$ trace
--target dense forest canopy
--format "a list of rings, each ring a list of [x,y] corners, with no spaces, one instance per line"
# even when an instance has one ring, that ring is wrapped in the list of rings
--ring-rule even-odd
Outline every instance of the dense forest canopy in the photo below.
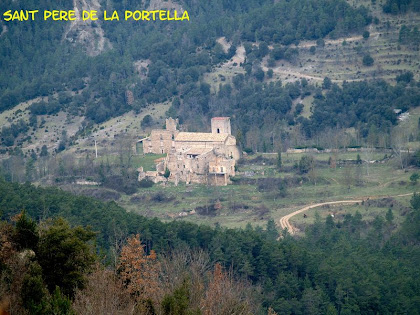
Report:
[[[350,32],[359,32],[372,20],[368,12],[363,6],[355,10],[344,1],[306,1],[284,1],[276,3],[272,1],[213,1],[183,2],[179,3],[194,16],[189,23],[167,23],[161,22],[147,23],[110,21],[92,25],[93,29],[100,25],[103,29],[106,37],[114,48],[95,57],[86,57],[82,45],[71,43],[63,37],[68,35],[69,23],[52,21],[2,22],[8,29],[0,38],[1,59],[0,76],[0,111],[10,108],[23,101],[39,96],[47,96],[55,92],[85,89],[83,97],[60,104],[61,109],[74,113],[81,112],[98,123],[132,109],[138,109],[148,104],[164,101],[176,95],[182,96],[193,90],[198,90],[197,81],[201,80],[202,74],[209,71],[211,66],[230,58],[241,41],[262,42],[267,44],[278,43],[285,45],[304,39],[318,39],[333,33],[337,35]],[[0,3],[0,12],[36,7],[40,10],[52,8],[71,9],[69,1],[55,2],[43,1],[39,4],[29,1],[16,2],[10,0]],[[133,63],[139,60],[151,60],[147,79],[140,82],[135,76]],[[110,1],[103,10],[121,10],[138,7],[138,1]],[[222,35],[233,42],[233,48],[226,54],[214,40]],[[132,84],[135,98],[142,101],[130,105],[126,103],[125,92]]]
[[[149,106],[167,102],[167,108],[158,115],[175,117],[192,131],[206,129],[211,116],[231,116],[234,136],[243,152],[277,152],[277,161],[261,156],[238,162],[238,167],[246,169],[245,163],[256,164],[257,169],[231,179],[235,185],[254,183],[246,188],[273,199],[290,197],[287,189],[315,187],[318,180],[327,182],[326,172],[343,175],[343,185],[333,177],[322,198],[332,197],[332,189],[372,188],[361,180],[363,162],[369,175],[370,156],[338,160],[332,155],[324,162],[306,154],[293,161],[281,155],[287,148],[321,140],[336,150],[341,145],[331,140],[345,134],[345,146],[393,147],[377,164],[399,157],[401,166],[420,166],[420,151],[403,156],[398,142],[402,135],[392,138],[401,114],[420,105],[420,83],[413,69],[402,68],[385,80],[347,81],[324,77],[294,79],[278,80],[274,73],[292,66],[303,68],[300,57],[327,58],[326,46],[334,42],[336,52],[350,43],[338,38],[353,36],[356,42],[347,57],[353,64],[356,78],[361,67],[369,69],[374,79],[381,68],[369,53],[370,23],[381,23],[374,15],[380,9],[390,16],[420,11],[419,0],[387,0],[374,7],[376,11],[341,0],[179,0],[172,3],[179,9],[189,10],[190,22],[98,21],[70,28],[70,22],[46,21],[0,22],[0,114],[20,103],[40,97],[23,110],[13,110],[16,121],[6,116],[0,131],[0,154],[10,154],[0,162],[0,314],[5,294],[13,295],[28,313],[42,314],[79,312],[99,281],[106,288],[110,287],[121,305],[127,305],[139,312],[157,307],[165,314],[213,314],[211,301],[227,287],[240,303],[232,303],[230,311],[219,313],[272,314],[418,314],[420,307],[420,195],[414,194],[397,224],[391,208],[365,221],[359,212],[343,215],[341,220],[329,215],[323,222],[318,215],[301,237],[294,238],[285,230],[279,232],[274,219],[268,219],[265,229],[248,225],[241,229],[194,224],[179,220],[166,222],[128,212],[114,201],[104,202],[52,188],[36,187],[28,182],[75,184],[76,177],[101,186],[98,190],[106,200],[125,198],[136,200],[138,207],[149,207],[139,188],[153,187],[152,181],[138,181],[137,165],[132,160],[132,139],[114,136],[115,148],[94,162],[85,146],[81,151],[61,153],[108,119],[133,111],[137,115]],[[398,22],[393,34],[385,22],[376,38],[381,42],[383,34],[394,36],[395,51],[405,51],[410,60],[419,47],[420,33],[417,26]],[[79,118],[75,135],[68,135],[64,125],[50,142],[38,142],[27,153],[19,146],[24,142],[32,144],[37,130],[49,131],[45,119],[62,113],[66,123]],[[179,274],[170,267],[177,253],[189,258],[186,276],[168,293],[157,298],[158,266],[167,266],[163,277]],[[70,10],[75,3],[67,0],[0,0],[0,11],[28,9],[49,10],[53,9]],[[110,0],[98,2],[101,10],[119,11],[147,8],[152,1]],[[130,278],[130,259],[140,261],[148,272],[143,279]],[[148,113],[139,125],[141,131],[158,125]],[[401,181],[378,183],[389,188],[403,186],[408,177],[401,169]],[[418,138],[419,125],[416,121],[406,140]],[[79,39],[80,31],[91,36],[94,48]],[[200,303],[192,303],[192,293],[198,287],[202,295]],[[414,172],[410,178],[410,192],[415,190],[419,175]],[[196,272],[194,263],[208,259],[201,272]],[[161,199],[170,198],[160,191],[147,197]],[[262,203],[254,210],[269,214],[269,209]],[[354,186],[349,171],[353,165],[355,170]],[[316,166],[320,168],[322,176],[315,175]],[[125,290],[129,292],[128,299],[120,294]],[[267,163],[277,168],[261,168]],[[154,167],[154,156],[148,161]]]
[[[126,212],[114,203],[102,203],[86,197],[78,197],[53,188],[37,188],[28,184],[22,185],[10,183],[0,180],[0,208],[3,220],[9,219],[24,210],[34,220],[63,217],[70,221],[72,225],[91,226],[92,231],[97,231],[97,245],[109,251],[118,239],[130,234],[141,233],[147,253],[153,249],[158,254],[184,247],[202,249],[208,252],[212,261],[221,263],[228,268],[232,266],[236,274],[249,279],[262,287],[262,308],[270,306],[278,313],[308,314],[327,313],[333,314],[370,313],[396,313],[407,312],[414,315],[418,310],[420,247],[419,231],[420,217],[420,198],[417,194],[411,199],[412,211],[407,216],[401,230],[395,231],[392,216],[379,216],[371,223],[364,222],[359,214],[346,216],[344,221],[335,221],[330,215],[325,222],[319,220],[307,230],[304,238],[294,239],[285,234],[280,242],[273,221],[269,222],[265,231],[248,226],[245,230],[213,228],[182,222],[163,223],[156,219],[149,219]],[[1,272],[7,272],[4,265],[0,265]],[[44,268],[50,267],[43,263]]]
[[[404,13],[408,12],[408,11],[412,10],[416,12],[420,12],[420,2],[416,0],[387,0],[383,7],[384,12],[393,14]]]
[[[225,114],[241,118],[234,121],[236,130],[240,131],[239,139],[244,147],[252,146],[253,140],[247,142],[247,137],[253,135],[260,135],[269,146],[269,139],[266,135],[284,126],[301,125],[302,133],[309,138],[322,134],[326,129],[354,127],[364,139],[368,136],[370,127],[389,135],[393,125],[397,125],[397,115],[394,110],[398,109],[404,112],[411,108],[419,106],[420,92],[419,83],[413,80],[411,73],[407,72],[396,78],[399,83],[394,86],[382,80],[358,82],[345,82],[341,88],[336,84],[324,84],[323,89],[309,85],[306,80],[283,84],[279,82],[264,83],[253,80],[253,73],[249,76],[237,75],[233,80],[233,85],[227,84],[221,86],[217,95],[206,96],[202,91],[185,95],[182,103],[173,102],[174,111],[179,112],[184,119],[192,119],[194,115],[207,113],[211,116],[217,116]],[[293,110],[293,102],[298,103],[300,98],[309,95],[313,95],[314,99],[309,119],[298,116],[303,107],[296,106]],[[260,140],[256,151],[265,151]],[[209,107],[205,106],[208,99]]]
[[[419,86],[407,86],[406,82],[393,86],[383,81],[379,80],[374,82],[356,82],[344,83],[342,89],[334,84],[324,97],[321,96],[314,101],[313,112],[310,121],[304,123],[303,127],[308,135],[330,127],[359,127],[363,137],[367,136],[370,128],[374,127],[383,132],[388,134],[392,126],[397,123],[397,115],[394,110],[398,109],[404,112],[412,107],[416,107],[420,105],[420,91]]]
[[[71,115],[84,115],[90,123],[100,123],[131,110],[138,112],[149,105],[170,100],[173,104],[167,115],[177,116],[193,130],[203,128],[202,122],[217,114],[242,118],[234,121],[234,132],[242,137],[242,146],[262,151],[263,147],[270,149],[268,134],[285,126],[301,126],[304,137],[311,138],[328,128],[356,127],[364,139],[369,134],[367,125],[372,124],[379,130],[389,133],[396,121],[395,108],[406,110],[417,105],[418,86],[412,80],[409,85],[399,84],[396,88],[385,82],[359,83],[355,82],[345,83],[342,88],[335,86],[321,89],[310,84],[304,79],[294,83],[266,82],[273,72],[263,71],[262,60],[267,57],[269,65],[278,62],[298,63],[299,51],[294,45],[303,40],[318,40],[317,45],[322,49],[324,37],[334,38],[353,33],[361,33],[372,20],[371,12],[363,6],[353,7],[345,1],[270,1],[183,1],[176,4],[189,11],[192,18],[189,23],[167,23],[160,21],[141,23],[134,21],[97,21],[88,26],[94,29],[100,26],[104,33],[104,41],[109,43],[99,55],[86,56],[86,48],[76,40],[76,35],[69,31],[69,23],[37,20],[28,22],[1,22],[7,29],[0,38],[2,57],[0,61],[0,111],[11,108],[20,102],[39,96],[49,96],[48,100],[33,104],[30,108],[31,118],[29,124],[15,123],[1,131],[2,144],[7,147],[15,145],[16,139],[32,126],[36,126],[37,116],[54,114],[62,110]],[[216,89],[204,81],[204,75],[220,64],[232,58],[241,44],[245,47],[245,60],[241,65],[246,73],[234,76],[232,83],[222,84]],[[100,10],[117,10],[122,14],[127,8],[138,9],[137,1],[109,1]],[[302,105],[293,106],[299,99],[314,95],[310,120],[301,117]],[[0,3],[0,12],[10,9],[23,9],[36,5],[30,1],[13,2],[9,0]],[[400,44],[411,43],[418,33],[402,26],[400,34]],[[37,7],[41,10],[53,7],[71,9],[69,2],[43,2]],[[247,134],[255,133],[259,129],[267,145],[253,145]],[[226,52],[216,40],[223,36],[231,45]],[[135,67],[136,63],[146,64],[141,80]],[[126,91],[132,93],[134,101],[128,101]],[[76,95],[70,93],[76,91],[84,91]],[[288,136],[282,130],[282,138]],[[415,7],[414,2],[408,7]]]
[[[83,70],[85,63],[78,62],[84,57],[83,52],[72,46],[67,42],[62,40],[64,31],[67,27],[66,23],[36,19],[35,21],[25,22],[14,21],[7,24],[3,20],[1,25],[8,29],[0,38],[0,89],[0,111],[10,108],[20,102],[42,95],[49,95],[54,91],[66,89],[80,88],[80,81],[87,73]],[[0,3],[0,10],[2,14],[8,10],[16,10],[34,8],[41,10],[47,10],[54,6],[67,10],[71,9],[71,1],[29,1],[19,2],[7,0]]]

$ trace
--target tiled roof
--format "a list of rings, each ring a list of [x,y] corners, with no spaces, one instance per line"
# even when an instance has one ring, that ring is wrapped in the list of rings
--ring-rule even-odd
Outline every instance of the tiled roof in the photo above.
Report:
[[[162,158],[155,159],[154,162],[156,164],[158,164],[165,160],[165,157],[160,157]]]
[[[225,120],[230,119],[230,117],[213,117],[212,120]]]
[[[181,141],[202,142],[224,142],[229,135],[227,134],[223,134],[203,133],[185,132],[181,132],[176,136],[175,141]]]
[[[189,150],[185,151],[185,154],[190,155],[201,155],[209,152],[213,150],[212,148],[190,148]]]

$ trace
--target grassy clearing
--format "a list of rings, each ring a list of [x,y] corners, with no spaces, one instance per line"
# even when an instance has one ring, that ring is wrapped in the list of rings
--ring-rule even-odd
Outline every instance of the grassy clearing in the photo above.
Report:
[[[315,223],[317,214],[323,220],[332,215],[334,219],[342,221],[346,215],[350,214],[354,216],[358,212],[360,213],[365,221],[372,222],[378,215],[385,219],[387,212],[391,209],[394,218],[393,223],[398,225],[402,223],[409,209],[409,208],[398,200],[401,198],[390,199],[386,199],[375,200],[368,202],[351,205],[325,206],[312,209],[306,212],[307,217],[304,218],[303,214],[298,214],[290,219],[291,224],[298,227],[303,230],[305,226]]]
[[[140,189],[134,196],[123,196],[119,203],[129,211],[135,212],[143,215],[159,217],[164,220],[182,220],[211,225],[219,224],[226,227],[244,227],[249,223],[255,226],[264,226],[269,218],[277,219],[306,205],[317,202],[350,199],[369,196],[389,196],[413,192],[420,189],[420,184],[416,186],[411,185],[409,178],[412,172],[406,172],[395,167],[394,161],[389,161],[383,164],[379,163],[372,164],[367,168],[365,164],[357,170],[356,166],[329,168],[325,163],[331,154],[321,153],[314,155],[316,160],[325,162],[315,169],[316,182],[307,181],[302,182],[295,187],[288,187],[287,197],[281,197],[275,187],[271,190],[260,190],[258,186],[267,177],[280,178],[298,176],[294,170],[287,172],[283,171],[278,172],[274,165],[264,165],[260,163],[249,164],[239,167],[238,178],[246,177],[257,182],[250,184],[236,184],[223,187],[211,187],[204,185],[189,185],[157,184],[147,189]],[[388,206],[342,206],[332,209],[341,215],[348,213],[355,213],[358,209],[365,219],[371,220],[377,215],[386,213]],[[218,207],[214,216],[195,214],[185,216],[179,215],[184,212],[189,212],[203,206],[210,207],[216,203]],[[283,154],[283,161],[286,169],[291,167],[295,162],[299,160],[302,154]],[[338,159],[355,159],[358,153],[339,153]],[[312,219],[304,220],[298,216],[292,219],[292,223],[303,224],[310,224]],[[398,198],[402,209],[408,206],[409,197]],[[402,212],[396,209],[394,213],[396,225],[401,222]],[[329,214],[328,209],[318,209],[322,218]],[[263,156],[275,160],[276,154]],[[356,180],[359,176],[362,184],[356,186]],[[384,153],[377,153],[377,158],[382,158]],[[145,157],[150,158],[149,163],[156,157]],[[246,159],[254,159],[255,155]],[[315,209],[310,212],[312,217]]]
[[[311,95],[312,96],[306,97],[302,100],[302,104],[304,105],[304,108],[301,114],[304,118],[308,118],[312,115],[311,110],[312,103],[314,99],[315,98]]]
[[[161,155],[153,154],[146,154],[144,155],[135,155],[131,157],[131,167],[135,168],[136,169],[140,167],[144,167],[144,171],[154,171],[156,170],[154,161],[157,159],[167,156],[165,154]],[[114,165],[119,163],[120,157],[119,155],[107,155],[105,156],[101,156],[94,162],[98,165],[102,163]],[[124,159],[126,158],[124,155]]]
[[[109,144],[121,134],[124,134],[127,139],[138,139],[150,133],[151,129],[158,129],[162,128],[165,122],[166,114],[172,103],[168,101],[168,102],[149,105],[149,106],[137,114],[135,112],[131,111],[120,116],[111,119],[94,127],[92,133],[88,136],[77,141],[77,148],[84,149],[91,147],[91,139],[94,138],[98,140],[98,147],[101,149],[106,149]],[[151,127],[144,129],[141,126],[141,120],[147,115],[151,115],[153,119],[154,123]]]
[[[363,4],[371,9],[374,17],[380,19],[378,24],[372,23],[368,28],[371,36],[367,39],[363,39],[361,34],[350,34],[346,37],[335,39],[326,39],[324,48],[317,46],[315,41],[301,41],[298,46],[299,52],[299,58],[294,64],[280,60],[273,69],[275,78],[284,82],[294,81],[303,78],[314,84],[320,84],[324,77],[328,76],[335,82],[340,84],[345,80],[349,81],[382,78],[388,81],[394,82],[395,76],[404,71],[412,71],[416,79],[420,78],[420,60],[417,52],[404,45],[400,45],[398,41],[399,30],[403,24],[412,27],[420,25],[420,15],[411,13],[404,15],[394,16],[384,14],[380,4],[372,5],[370,1],[357,1],[357,6]],[[373,66],[367,67],[363,66],[362,59],[365,54],[370,54],[375,61]],[[317,47],[314,54],[309,51],[312,46]],[[267,64],[264,62],[264,71],[268,70]]]
[[[121,140],[117,137],[122,134],[126,136],[123,140],[130,140],[139,139],[149,133],[151,129],[162,128],[165,122],[166,112],[171,106],[170,102],[150,105],[137,115],[132,111],[118,117],[113,118],[101,124],[93,126],[92,130],[86,137],[81,137],[75,141],[75,145],[67,149],[63,153],[71,153],[80,158],[80,152],[87,153],[94,154],[94,144],[93,139],[97,140],[98,148],[100,152],[107,151],[113,151],[113,146],[117,147]],[[32,150],[40,149],[43,145],[47,146],[50,152],[56,148],[62,138],[63,131],[67,132],[67,138],[71,138],[80,130],[84,117],[76,116],[69,119],[67,113],[63,112],[57,113],[59,114],[38,116],[38,128],[29,130],[27,134],[31,138],[24,141],[22,147],[24,152]],[[47,101],[47,98],[37,98],[18,105],[12,109],[0,113],[0,126],[7,126],[21,119],[28,123],[30,114],[28,108],[32,104],[42,100]],[[141,122],[145,115],[151,115],[154,121],[154,125],[145,129],[141,128]]]
[[[157,159],[161,158],[166,156],[166,155],[146,154],[147,155],[143,155],[133,156],[132,161],[134,169],[135,168],[143,167],[145,172],[146,171],[155,171],[156,169],[154,161]]]

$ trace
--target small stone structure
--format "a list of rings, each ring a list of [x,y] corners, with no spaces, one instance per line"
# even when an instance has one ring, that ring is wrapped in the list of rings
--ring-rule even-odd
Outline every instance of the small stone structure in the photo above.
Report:
[[[220,186],[230,184],[230,177],[235,175],[235,163],[240,157],[240,152],[236,144],[236,138],[231,135],[231,126],[229,117],[216,117],[211,120],[211,133],[180,132],[177,129],[178,120],[170,118],[166,120],[166,130],[152,130],[150,137],[139,140],[143,145],[143,153],[167,154],[166,158],[162,158],[155,161],[156,167],[156,172],[144,172],[143,169],[139,169],[139,180],[148,178],[155,182],[165,181],[164,173],[170,172],[167,180],[178,184],[179,182],[208,184]]]

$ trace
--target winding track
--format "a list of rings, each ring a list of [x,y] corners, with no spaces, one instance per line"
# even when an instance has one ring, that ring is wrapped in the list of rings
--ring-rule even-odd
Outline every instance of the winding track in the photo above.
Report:
[[[402,194],[393,196],[371,196],[363,197],[360,199],[333,201],[320,203],[308,205],[300,209],[280,218],[279,222],[281,229],[287,229],[290,234],[295,234],[298,230],[297,228],[292,226],[289,221],[292,217],[298,214],[306,211],[310,209],[326,205],[349,204],[361,203],[362,202],[369,199],[376,199],[390,197],[392,198],[397,197],[402,197],[411,195],[414,193],[410,193],[406,194]]]

